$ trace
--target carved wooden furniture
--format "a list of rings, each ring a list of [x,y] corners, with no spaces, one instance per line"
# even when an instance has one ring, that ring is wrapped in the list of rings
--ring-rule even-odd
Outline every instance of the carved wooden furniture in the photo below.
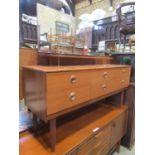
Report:
[[[110,105],[98,104],[94,104],[65,115],[57,118],[57,132],[56,130],[57,139],[55,152],[51,152],[49,142],[49,132],[47,131],[36,137],[35,137],[28,132],[24,133],[20,138],[20,146],[19,144],[20,155],[78,155],[106,155],[114,146],[118,144],[126,131],[127,109],[126,105],[121,107],[123,108],[118,108]]]
[[[90,104],[100,100],[106,97],[111,95],[122,91],[120,106],[121,107],[124,101],[123,100],[124,93],[123,90],[129,86],[130,76],[130,70],[131,70],[130,66],[122,65],[105,65],[100,65],[78,66],[62,66],[58,67],[34,66],[30,66],[24,67],[24,78],[25,100],[26,104],[33,113],[36,121],[36,116],[45,121],[50,121],[50,127],[51,147],[53,151],[55,150],[56,138],[56,118],[59,116]]]
[[[124,3],[119,6],[119,9],[118,7],[116,11],[118,18],[119,27],[120,33],[120,44],[121,42],[121,34],[125,35],[124,36],[124,45],[125,47],[126,40],[126,36],[128,35],[135,34],[135,9],[134,11],[135,2],[127,2],[129,3]],[[126,7],[129,7],[127,6],[133,7],[133,11],[132,12],[124,13],[123,14],[123,10],[122,9]]]
[[[107,17],[103,19],[96,21],[94,21],[94,24],[99,28],[93,30],[93,38],[92,43],[93,49],[97,49],[99,41],[105,41],[107,46],[109,44],[112,42],[115,42],[116,44],[123,43],[128,43],[128,37],[127,35],[124,42],[124,35],[121,35],[126,33],[129,34],[134,34],[135,28],[135,13],[134,11],[125,13],[124,16],[121,12],[121,8],[125,7],[123,6],[133,5],[135,4],[131,2],[129,3],[124,3],[121,5],[120,6],[117,11],[117,15],[109,17]],[[121,32],[120,30],[121,27]]]
[[[26,46],[26,43],[31,44],[37,45],[38,38],[37,35],[38,31],[37,33],[37,26],[32,24],[21,21],[20,22],[20,29],[21,27],[20,34],[20,41],[21,45]]]

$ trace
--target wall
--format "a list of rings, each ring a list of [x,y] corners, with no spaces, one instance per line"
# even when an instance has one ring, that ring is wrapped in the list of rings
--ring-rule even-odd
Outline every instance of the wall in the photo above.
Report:
[[[81,17],[79,16],[85,13],[89,13],[89,14],[93,12],[94,10],[99,9],[104,9],[102,10],[106,11],[106,15],[105,17],[111,16],[114,11],[119,3],[124,2],[124,0],[113,0],[113,6],[114,10],[112,11],[110,11],[108,10],[110,5],[109,0],[92,0],[92,4],[90,4],[89,0],[85,0],[81,2],[76,4],[75,9],[75,16],[77,17]]]
[[[52,29],[52,34],[56,34],[56,29],[55,24],[56,26],[56,21],[63,22],[69,24],[70,30],[70,34],[72,29],[73,34],[76,31],[78,20],[74,17],[70,15],[65,14],[53,9],[43,5],[39,4],[37,4],[37,11],[38,25],[40,25],[40,33],[46,33],[46,32],[50,34],[50,29]]]

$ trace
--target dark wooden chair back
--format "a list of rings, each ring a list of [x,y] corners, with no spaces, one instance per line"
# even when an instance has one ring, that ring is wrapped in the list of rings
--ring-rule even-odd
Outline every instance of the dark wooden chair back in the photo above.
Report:
[[[38,43],[37,30],[37,25],[35,25],[21,21],[21,37],[22,41],[21,39],[22,44],[28,43],[33,44],[37,44]]]

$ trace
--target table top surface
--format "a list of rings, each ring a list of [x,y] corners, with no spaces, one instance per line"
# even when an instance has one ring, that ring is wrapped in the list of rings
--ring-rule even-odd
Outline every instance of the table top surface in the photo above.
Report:
[[[46,66],[38,65],[28,66],[24,66],[24,69],[34,70],[44,72],[56,72],[71,71],[87,70],[107,69],[108,68],[128,68],[132,66],[128,65],[118,65],[108,64],[105,64],[101,65],[87,65],[71,66]]]

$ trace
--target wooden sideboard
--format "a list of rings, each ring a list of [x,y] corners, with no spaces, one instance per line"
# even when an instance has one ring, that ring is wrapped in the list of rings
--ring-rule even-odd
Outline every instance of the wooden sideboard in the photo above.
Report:
[[[56,118],[64,114],[80,108],[100,100],[106,97],[117,93],[122,91],[129,86],[130,76],[131,67],[126,65],[111,65],[105,64],[107,65],[97,65],[75,66],[62,66],[58,67],[44,66],[30,66],[24,67],[24,78],[25,100],[26,104],[31,111],[33,112],[35,120],[37,116],[44,121],[49,121],[50,125],[51,147],[53,151],[55,150],[56,138]],[[119,104],[122,106],[124,100]]]
[[[36,137],[32,136],[29,131],[21,135],[20,140],[19,151],[20,149],[20,155],[78,155],[110,155],[109,152],[115,145],[119,145],[121,139],[126,131],[127,113],[128,115],[127,106],[123,105],[120,109],[114,106],[97,103],[99,104],[93,104],[83,108],[77,110],[57,118],[57,129],[56,133],[57,139],[56,144],[56,148],[54,152],[51,152],[50,147],[50,132],[48,131],[44,132]]]

